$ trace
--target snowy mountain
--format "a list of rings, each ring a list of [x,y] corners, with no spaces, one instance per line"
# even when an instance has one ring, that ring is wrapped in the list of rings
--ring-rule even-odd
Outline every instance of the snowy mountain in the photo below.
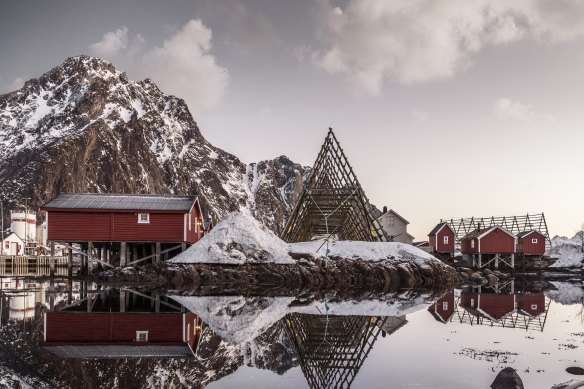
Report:
[[[30,80],[19,90],[0,96],[0,185],[0,197],[5,197],[12,206],[24,205],[22,199],[30,198],[29,204],[36,208],[60,192],[110,192],[196,194],[200,196],[202,203],[215,220],[229,211],[247,211],[275,231],[281,231],[286,216],[300,192],[302,181],[310,170],[283,157],[247,165],[234,156],[212,145],[203,137],[186,104],[182,99],[164,94],[150,79],[134,82],[108,62],[85,56],[73,57],[36,79]]]

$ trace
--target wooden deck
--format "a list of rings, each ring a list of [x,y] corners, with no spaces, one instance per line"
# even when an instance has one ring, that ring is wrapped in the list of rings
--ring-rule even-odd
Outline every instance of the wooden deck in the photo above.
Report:
[[[68,275],[68,258],[62,256],[54,257],[54,268],[51,269],[51,256],[10,256],[2,255],[0,258],[0,276],[35,276]]]

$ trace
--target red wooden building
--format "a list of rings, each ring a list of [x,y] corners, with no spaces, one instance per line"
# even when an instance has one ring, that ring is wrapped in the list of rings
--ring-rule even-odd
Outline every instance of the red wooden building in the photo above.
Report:
[[[455,232],[449,224],[445,222],[441,222],[435,226],[433,230],[428,234],[430,246],[431,246],[434,252],[443,253],[454,253],[455,249]]]
[[[510,232],[499,226],[495,226],[485,229],[477,229],[464,236],[461,240],[461,250],[463,254],[511,254],[516,252],[516,237]]]
[[[546,248],[546,238],[543,234],[538,231],[534,230],[526,231],[517,234],[517,253],[521,253],[527,255],[544,255]]]
[[[455,312],[455,299],[454,292],[451,291],[446,293],[442,296],[433,304],[427,309],[434,317],[438,321],[443,323],[447,323]]]
[[[82,247],[84,259],[83,266],[85,270],[91,270],[94,261],[107,265],[117,263],[121,266],[131,265],[150,259],[157,261],[184,250],[187,245],[197,242],[204,234],[203,215],[198,198],[194,196],[75,193],[74,193],[60,194],[40,208],[46,212],[47,238],[53,246],[55,242],[65,242],[69,244],[71,264],[72,258],[72,243],[76,243]]]
[[[542,314],[546,311],[546,306],[545,297],[543,293],[525,293],[521,294],[517,294],[516,299],[516,307],[519,313],[526,315],[530,317],[534,317],[538,316]]]
[[[177,312],[156,313],[146,312],[46,312],[44,318],[44,336],[41,347],[59,357],[66,358],[93,358],[164,357],[186,357],[194,355],[200,338],[202,326],[201,320],[194,314],[190,312],[183,313]]]
[[[203,220],[200,205],[196,196],[137,195],[119,194],[103,194],[70,193],[59,195],[44,205],[41,209],[47,212],[47,238],[51,241],[135,242],[195,243],[203,235]]]

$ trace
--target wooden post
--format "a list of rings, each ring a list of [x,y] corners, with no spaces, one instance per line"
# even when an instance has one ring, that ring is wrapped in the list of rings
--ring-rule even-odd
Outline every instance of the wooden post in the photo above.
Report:
[[[126,310],[126,293],[128,293],[124,290],[120,290],[120,312],[125,312]]]
[[[482,254],[479,253],[478,256],[478,263],[479,271],[482,267]]]
[[[499,261],[499,254],[496,254],[495,259],[495,269],[498,269]]]
[[[155,312],[158,313],[160,312],[160,296],[157,292],[155,295]]]
[[[68,268],[68,276],[71,277],[73,272],[73,251],[72,244],[70,241],[69,246],[70,246],[68,249],[68,260],[67,264]]]
[[[161,244],[160,242],[156,242],[155,245],[155,262],[158,263],[160,262],[161,258]]]
[[[183,253],[186,249],[186,243],[183,242],[181,245],[181,250]]]
[[[93,242],[88,242],[87,259],[87,273],[90,275],[93,269]]]
[[[50,275],[52,278],[55,274],[55,244],[52,240],[51,242],[50,245],[50,263],[49,261],[50,269]]]
[[[125,267],[127,262],[126,263],[127,247],[126,242],[121,242],[120,253],[120,265],[121,267]]]
[[[511,265],[513,269],[514,271],[515,269],[515,254],[511,254]]]
[[[138,249],[136,244],[133,244],[132,247],[132,260],[130,261],[134,261],[138,259]]]

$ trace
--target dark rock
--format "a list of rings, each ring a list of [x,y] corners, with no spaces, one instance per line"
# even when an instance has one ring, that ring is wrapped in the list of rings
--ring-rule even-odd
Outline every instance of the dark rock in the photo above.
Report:
[[[580,367],[568,367],[566,370],[568,373],[576,375],[584,375],[584,368]]]
[[[474,271],[472,269],[464,267],[459,267],[458,270],[460,272],[468,275],[468,276],[472,275]]]
[[[572,379],[572,380],[559,384],[553,386],[551,389],[575,389],[579,388],[584,387],[584,381],[583,381]]]
[[[485,276],[492,274],[493,274],[493,271],[487,268],[486,268],[482,270],[482,274]]]
[[[496,275],[492,274],[488,274],[486,277],[490,286],[491,284],[492,286],[496,285],[499,281],[498,277]]]
[[[500,371],[493,382],[490,387],[493,389],[524,389],[523,383],[521,379],[517,373],[515,369],[508,367]]]

